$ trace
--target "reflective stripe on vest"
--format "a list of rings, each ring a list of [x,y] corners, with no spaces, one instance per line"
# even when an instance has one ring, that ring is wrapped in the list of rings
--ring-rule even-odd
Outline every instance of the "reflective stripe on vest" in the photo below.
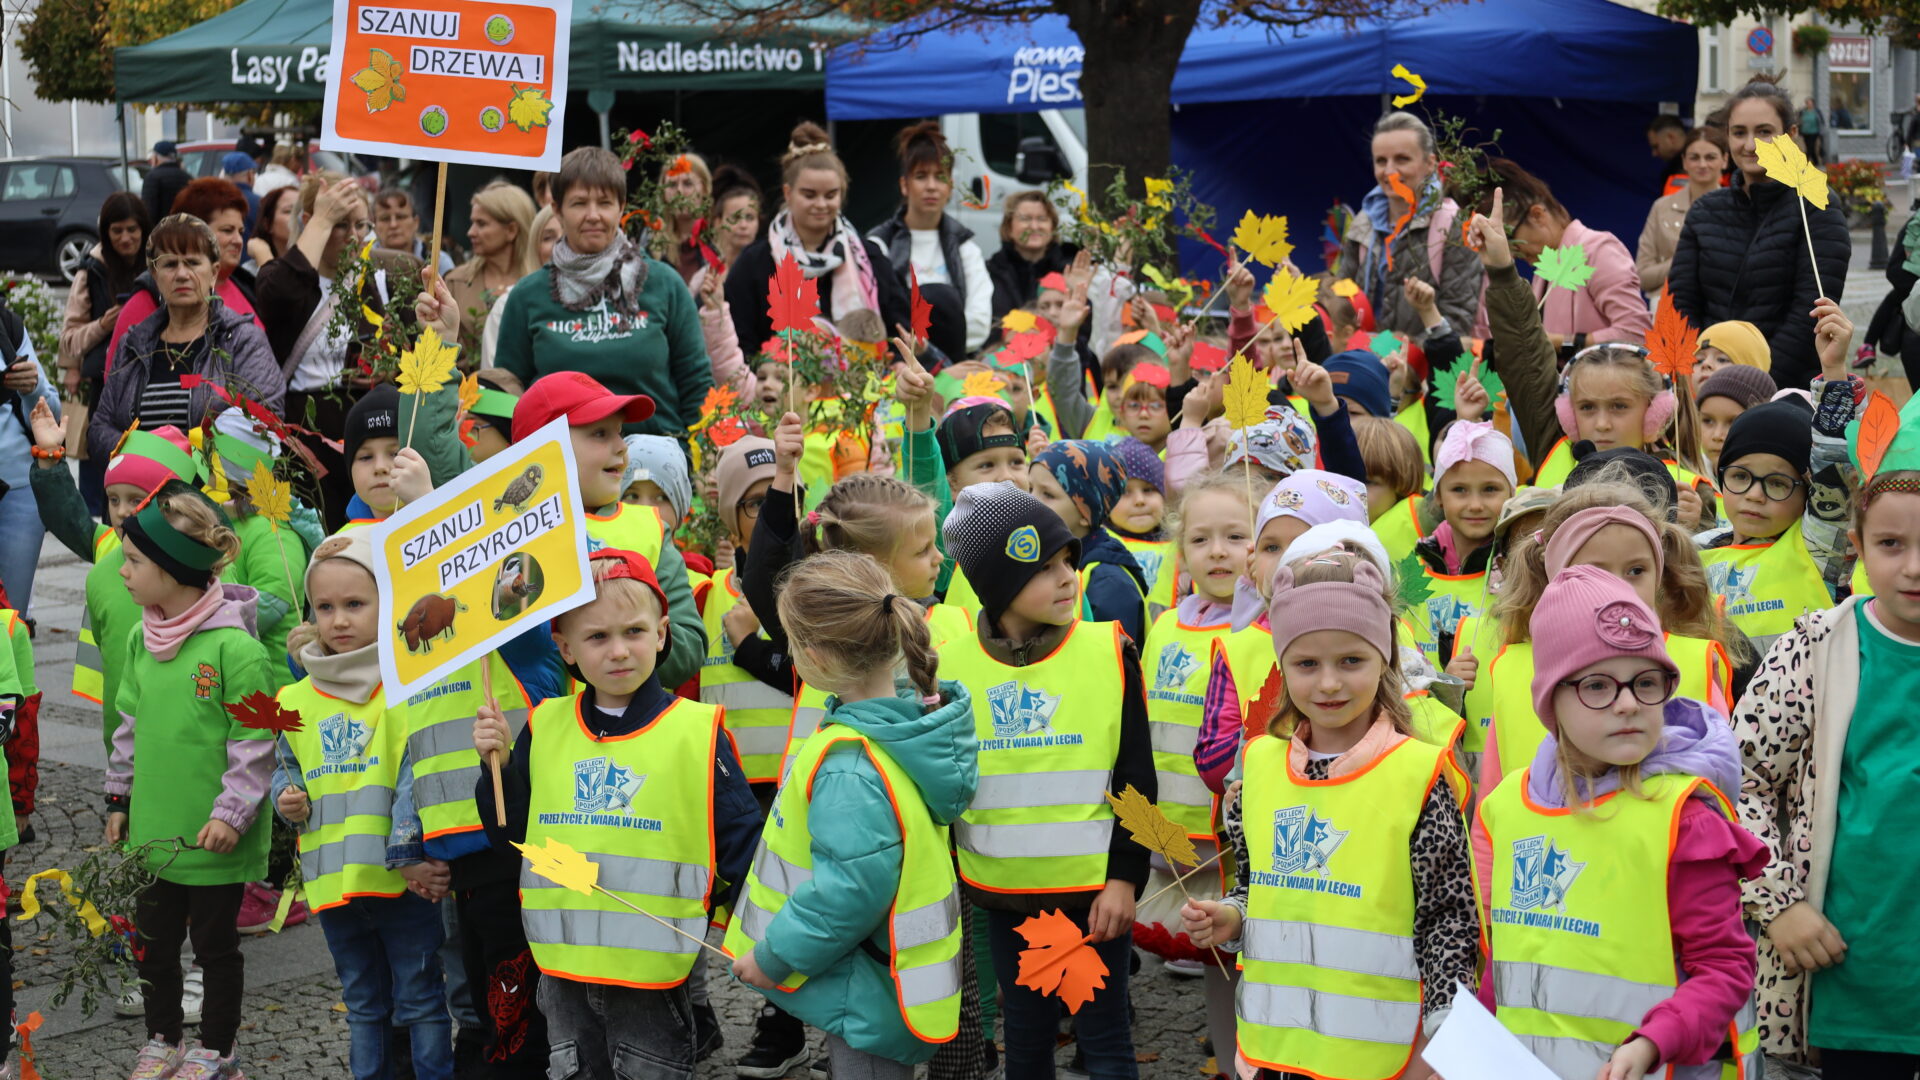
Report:
[[[1724,615],[1752,640],[1756,649],[1763,655],[1774,639],[1791,630],[1800,615],[1833,607],[1834,602],[1818,567],[1806,547],[1800,518],[1772,543],[1730,545],[1702,550],[1699,555],[1706,568],[1709,590],[1724,602]]]
[[[865,755],[885,784],[902,838],[901,869],[886,928],[889,971],[895,985],[897,1006],[907,1027],[924,1042],[946,1042],[958,1032],[961,983],[961,908],[946,829],[935,822],[912,778],[879,746],[846,726],[830,724],[813,735],[795,752],[789,779],[781,785],[740,899],[738,915],[729,925],[723,948],[736,958],[755,947],[798,886],[812,880],[811,788],[819,767],[836,746],[852,746]],[[796,971],[781,986],[793,991],[805,985],[806,977]]]
[[[1419,515],[1423,496],[1416,494],[1401,500],[1374,521],[1371,526],[1395,566],[1413,554],[1416,543],[1426,534],[1421,529]]]
[[[530,795],[526,843],[537,846],[554,839],[570,845],[599,866],[598,883],[626,901],[626,905],[598,891],[586,896],[555,885],[523,865],[520,882],[523,921],[540,970],[578,981],[644,988],[670,988],[686,980],[700,947],[629,908],[628,903],[699,938],[704,935],[713,876],[713,760],[722,725],[716,707],[679,699],[635,733],[605,738],[593,736],[581,719],[582,696],[543,701],[530,718]]]
[[[1681,978],[1673,951],[1667,885],[1673,840],[1687,800],[1699,795],[1733,821],[1733,806],[1709,782],[1672,773],[1645,779],[1643,797],[1617,791],[1596,801],[1594,814],[1539,806],[1528,797],[1529,770],[1510,774],[1484,798],[1479,813],[1493,859],[1483,926],[1495,962],[1492,974],[1499,1021],[1560,1075],[1595,1075],[1656,1004],[1671,998]],[[1724,1031],[1740,1059],[1758,1060],[1751,999]],[[1731,1073],[1739,1063],[1729,1061],[1675,1070],[1672,1075],[1701,1078]]]
[[[74,670],[71,686],[71,692],[97,704],[104,704],[104,671],[101,656],[92,626],[91,611],[83,605],[83,615],[74,657]]]
[[[1149,620],[1154,620],[1175,604],[1178,573],[1177,545],[1171,541],[1138,539],[1114,533],[1114,538],[1133,555],[1147,582],[1146,597]]]
[[[1531,691],[1534,663],[1531,643],[1521,642],[1503,647],[1490,664],[1482,664],[1478,680],[1489,684],[1493,709],[1491,736],[1498,750],[1501,774],[1505,777],[1530,766],[1546,735],[1535,710]],[[1723,647],[1713,640],[1667,634],[1664,645],[1681,673],[1675,696],[1707,702],[1717,686],[1723,697],[1730,697],[1728,681],[1733,667]]]
[[[1200,779],[1193,753],[1204,717],[1204,703],[1210,675],[1215,638],[1230,634],[1230,625],[1192,627],[1180,622],[1177,609],[1161,613],[1149,630],[1142,656],[1158,789],[1157,806],[1192,838],[1212,840],[1216,798]]]
[[[1261,735],[1246,744],[1242,795],[1247,833],[1249,886],[1237,1009],[1240,1052],[1249,1062],[1270,1070],[1350,1080],[1380,1080],[1397,1075],[1410,1060],[1421,1023],[1421,977],[1414,949],[1415,898],[1407,867],[1414,829],[1433,788],[1445,775],[1458,799],[1465,784],[1451,768],[1447,747],[1405,738],[1357,772],[1317,782],[1296,774],[1289,759],[1289,741]]]
[[[278,691],[277,702],[302,716],[302,727],[283,736],[298,771],[297,784],[305,789],[311,802],[309,817],[299,827],[298,842],[302,872],[309,901],[315,910],[326,910],[362,896],[399,897],[405,890],[404,878],[386,865],[392,810],[406,732],[404,712],[388,708],[383,689],[377,689],[366,703],[354,703],[323,693],[308,678]]]
[[[961,875],[971,884],[990,891],[1017,893],[1092,890],[1105,883],[1113,815],[1105,787],[1118,753],[1123,684],[1120,659],[1126,638],[1118,623],[1075,622],[1052,653],[1022,668],[1005,665],[986,654],[973,634],[952,640],[941,660],[941,675],[971,687],[978,743],[979,784],[987,802],[976,800],[953,827]]]
[[[482,762],[473,744],[473,721],[487,698],[479,664],[490,664],[494,703],[501,709],[512,736],[515,740],[528,722],[527,696],[503,659],[496,654],[475,661],[409,698],[404,706],[408,756],[414,773],[413,796],[425,839],[482,830],[475,794]]]
[[[700,674],[700,701],[725,708],[723,723],[734,741],[747,779],[754,783],[771,783],[780,780],[782,761],[787,749],[795,695],[769,686],[731,662],[735,649],[721,622],[725,614],[744,600],[737,587],[735,570],[728,568],[715,573],[702,616],[709,650]]]

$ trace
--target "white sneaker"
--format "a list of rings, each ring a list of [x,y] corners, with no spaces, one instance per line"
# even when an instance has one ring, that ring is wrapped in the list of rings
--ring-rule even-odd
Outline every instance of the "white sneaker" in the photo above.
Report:
[[[1172,959],[1164,962],[1164,967],[1168,974],[1183,978],[1197,978],[1204,977],[1208,966],[1198,960],[1186,959]]]
[[[136,981],[127,987],[114,1003],[115,1015],[124,1018],[140,1017],[144,1015],[144,997],[142,984]]]
[[[197,1025],[201,1023],[205,993],[203,972],[195,966],[189,969],[184,976],[182,997],[183,1023],[189,1025]]]

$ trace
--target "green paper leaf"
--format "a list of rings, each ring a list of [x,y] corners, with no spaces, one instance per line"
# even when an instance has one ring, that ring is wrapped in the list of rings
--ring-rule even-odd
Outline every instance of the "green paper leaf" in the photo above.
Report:
[[[1471,353],[1463,352],[1450,366],[1435,373],[1434,384],[1437,402],[1447,409],[1457,412],[1457,388],[1460,378],[1466,374],[1475,359]],[[1490,403],[1497,404],[1504,392],[1504,384],[1496,373],[1489,370],[1480,372],[1477,376],[1488,393]]]
[[[1576,245],[1564,248],[1544,248],[1534,270],[1534,277],[1569,291],[1576,291],[1584,286],[1593,275],[1593,268],[1587,264],[1584,248]]]
[[[1371,336],[1368,345],[1369,350],[1383,360],[1404,346],[1404,342],[1398,335],[1391,331],[1382,331]]]
[[[1397,589],[1399,600],[1406,608],[1420,608],[1432,594],[1421,561],[1416,553],[1411,553],[1396,565]]]

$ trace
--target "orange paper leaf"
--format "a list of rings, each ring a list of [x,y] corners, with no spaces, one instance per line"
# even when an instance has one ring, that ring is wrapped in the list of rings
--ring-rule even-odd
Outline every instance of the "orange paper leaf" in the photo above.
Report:
[[[1059,997],[1073,1014],[1092,998],[1097,990],[1105,986],[1109,969],[1077,925],[1057,909],[1028,919],[1015,928],[1030,946],[1020,953],[1017,984]]]
[[[1389,173],[1388,178],[1391,193],[1405,202],[1408,208],[1395,222],[1385,241],[1388,269],[1393,267],[1393,243],[1410,223],[1414,215],[1416,199],[1414,195],[1397,173]]]
[[[1878,470],[1899,429],[1899,411],[1885,394],[1874,391],[1860,416],[1856,436],[1856,449],[1863,480],[1871,478]]]
[[[731,386],[714,386],[709,389],[702,403],[700,414],[702,418],[711,417],[722,411],[732,408],[738,400],[738,392]]]
[[[244,728],[281,733],[297,732],[303,729],[303,722],[299,714],[280,705],[274,697],[264,692],[256,691],[245,695],[238,703],[228,703],[223,706]]]
[[[1673,304],[1670,292],[1663,287],[1648,340],[1649,358],[1656,370],[1677,381],[1690,376],[1694,367],[1699,334]]]
[[[1246,740],[1268,734],[1270,722],[1278,714],[1284,692],[1284,679],[1280,669],[1277,665],[1270,672],[1257,698],[1251,703],[1243,717],[1243,729]]]
[[[18,1038],[19,1080],[40,1080],[41,1074],[37,1071],[36,1054],[30,1038],[44,1024],[44,1017],[40,1012],[34,1011],[22,1022],[15,1026],[15,1031]]]

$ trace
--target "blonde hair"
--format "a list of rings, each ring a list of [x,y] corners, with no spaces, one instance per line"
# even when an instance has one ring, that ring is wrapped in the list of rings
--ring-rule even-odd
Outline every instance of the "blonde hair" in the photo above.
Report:
[[[895,594],[889,573],[868,554],[835,550],[812,555],[791,567],[779,582],[777,612],[795,653],[804,651],[810,666],[817,672],[820,689],[836,692],[847,689],[877,670],[890,670],[903,662],[908,678],[923,697],[938,701],[937,654],[933,649],[923,607],[912,600]]]
[[[1564,738],[1556,737],[1555,755],[1559,768],[1559,786],[1564,804],[1576,814],[1593,817],[1607,817],[1598,813],[1595,803],[1583,792],[1567,750],[1567,743]],[[1620,791],[1634,797],[1645,798],[1641,761],[1625,765],[1612,766],[1620,775]]]
[[[825,551],[850,551],[878,558],[890,557],[906,533],[905,524],[915,514],[931,515],[937,510],[932,499],[915,487],[895,478],[871,473],[856,473],[836,483],[815,510],[817,521],[812,525],[803,525],[803,553],[810,555]]]
[[[299,188],[299,208],[302,221],[312,216],[318,197],[322,191],[346,178],[343,174],[329,170],[317,170],[306,174],[301,178]],[[362,189],[360,193],[365,198],[365,193]],[[297,239],[298,229],[294,230]]]
[[[512,246],[511,267],[516,278],[527,276],[539,267],[534,261],[534,219],[537,212],[531,196],[518,186],[496,179],[473,194],[470,202],[496,220],[513,225],[517,232]]]
[[[186,538],[220,553],[218,559],[208,572],[214,579],[234,561],[241,549],[241,542],[222,513],[203,495],[188,488],[182,483],[174,480],[154,496],[169,525]]]
[[[1389,617],[1389,655],[1382,657],[1382,675],[1377,687],[1371,715],[1385,715],[1396,731],[1402,734],[1412,734],[1412,711],[1404,698],[1408,689],[1398,665],[1400,646],[1400,626],[1398,618]],[[1346,552],[1319,553],[1291,564],[1295,586],[1329,582],[1354,583],[1354,568],[1363,561],[1373,565],[1367,556]],[[1279,738],[1289,738],[1307,719],[1293,703],[1290,694],[1282,693],[1277,713],[1267,724],[1268,733]],[[1391,612],[1396,603],[1391,574],[1383,574],[1384,590],[1382,594]]]
[[[1656,592],[1658,614],[1665,632],[1719,642],[1737,665],[1750,657],[1751,648],[1742,635],[1734,634],[1717,610],[1698,552],[1686,530],[1657,513],[1641,488],[1632,483],[1624,466],[1609,465],[1594,482],[1582,485],[1556,499],[1536,532],[1515,540],[1504,565],[1505,573],[1493,614],[1501,621],[1501,639],[1506,645],[1530,641],[1529,619],[1548,581],[1544,549],[1558,528],[1576,513],[1592,508],[1621,506],[1640,513],[1660,537],[1663,571]]]
[[[666,616],[667,611],[653,590],[641,582],[629,577],[609,578],[616,565],[614,559],[594,559],[589,562],[590,571],[595,587],[595,596],[589,603],[612,601],[637,611],[652,611],[656,618]],[[554,631],[560,632],[563,621],[573,612],[584,610],[586,604],[555,616],[552,621]]]
[[[1248,486],[1242,482],[1242,477],[1230,476],[1224,470],[1206,474],[1183,485],[1175,498],[1170,501],[1163,520],[1163,533],[1178,545],[1183,543],[1184,519],[1190,507],[1202,494],[1220,493],[1232,496],[1235,502],[1246,509],[1249,532],[1257,516],[1255,512],[1256,503],[1248,503]]]
[[[790,136],[788,149],[780,159],[783,183],[789,185],[796,182],[800,173],[808,169],[829,170],[838,174],[844,188],[850,187],[849,176],[843,162],[833,149],[826,130],[809,121],[803,121],[794,128]]]
[[[1676,406],[1668,423],[1643,447],[1650,453],[1657,448],[1669,450],[1683,467],[1702,476],[1712,476],[1712,470],[1707,466],[1697,404],[1692,394],[1675,391],[1643,353],[1629,345],[1599,348],[1579,355],[1564,371],[1569,409],[1576,392],[1576,379],[1581,372],[1600,367],[1615,369],[1627,380],[1631,389],[1645,398],[1650,405],[1661,392],[1674,394]]]
[[[1400,499],[1421,492],[1426,476],[1425,467],[1418,440],[1410,430],[1395,420],[1375,417],[1354,417],[1352,424],[1361,455],[1370,479],[1375,477],[1391,488]]]

